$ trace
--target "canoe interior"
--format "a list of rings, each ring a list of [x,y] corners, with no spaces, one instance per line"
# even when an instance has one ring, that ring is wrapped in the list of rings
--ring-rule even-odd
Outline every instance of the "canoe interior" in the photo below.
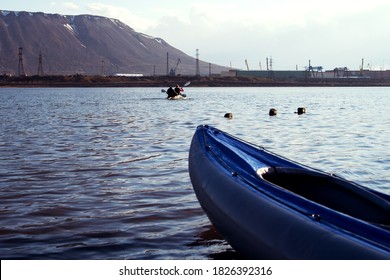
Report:
[[[263,168],[257,172],[260,178],[280,187],[299,195],[307,199],[335,210],[362,220],[385,227],[390,227],[390,212],[389,203],[383,199],[363,189],[349,183],[336,177],[325,175],[323,174],[296,168],[280,167],[271,167],[269,168]]]

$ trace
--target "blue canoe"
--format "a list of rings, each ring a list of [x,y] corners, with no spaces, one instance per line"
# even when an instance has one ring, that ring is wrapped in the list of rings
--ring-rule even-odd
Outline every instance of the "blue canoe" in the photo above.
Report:
[[[245,258],[262,259],[390,259],[390,196],[367,188],[333,175],[294,162],[207,125],[198,127],[192,140],[189,155],[189,171],[192,184],[200,204],[212,223],[233,248]]]

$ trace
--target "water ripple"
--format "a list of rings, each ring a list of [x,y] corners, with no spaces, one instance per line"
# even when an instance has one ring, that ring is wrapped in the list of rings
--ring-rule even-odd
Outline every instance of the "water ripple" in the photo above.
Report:
[[[209,124],[303,163],[334,173],[383,192],[390,193],[390,154],[389,115],[385,113],[389,105],[389,88],[323,88],[314,90],[310,88],[249,88],[191,88],[187,89],[189,99],[179,102],[166,100],[158,88],[125,89],[0,89],[0,193],[0,255],[5,259],[234,259],[240,258],[212,227],[194,195],[188,174],[188,151],[195,128],[200,124]],[[300,106],[308,107],[307,114],[299,116],[293,112]],[[277,117],[268,117],[268,110],[272,107],[279,109]],[[223,117],[226,112],[232,112],[234,117],[228,120]]]

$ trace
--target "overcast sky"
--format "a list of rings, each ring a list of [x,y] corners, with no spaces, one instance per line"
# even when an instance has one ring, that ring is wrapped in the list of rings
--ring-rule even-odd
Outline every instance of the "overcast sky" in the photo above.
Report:
[[[1,0],[0,9],[5,10],[56,13],[68,15],[89,14],[105,16],[118,19],[139,32],[165,39],[171,45],[194,57],[197,49],[199,49],[199,59],[221,65],[246,69],[245,62],[247,58],[250,70],[266,69],[266,58],[272,58],[274,70],[301,70],[311,62],[311,66],[322,66],[326,69],[333,69],[337,67],[347,67],[354,70],[359,68],[364,57],[364,67],[379,70],[390,70],[390,0],[326,0],[322,1],[306,0],[234,0],[202,0],[198,1],[180,0],[131,0],[101,1],[97,0],[49,1]]]

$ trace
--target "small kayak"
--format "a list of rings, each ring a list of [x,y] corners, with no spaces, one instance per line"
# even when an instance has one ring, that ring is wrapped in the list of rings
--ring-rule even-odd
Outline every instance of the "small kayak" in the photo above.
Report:
[[[181,87],[178,84],[174,89],[171,87],[168,88],[168,90],[162,89],[161,90],[162,93],[166,93],[168,95],[167,98],[169,100],[179,100],[186,99],[186,94],[182,93],[184,92],[184,87],[188,86],[191,82],[189,81],[185,83],[183,87]]]
[[[261,259],[390,259],[390,196],[346,180],[340,177],[311,168],[278,155],[207,125],[197,128],[192,140],[189,153],[189,172],[193,188],[201,206],[215,227],[237,252],[246,258]]]
[[[167,97],[168,100],[179,100],[186,99],[186,95],[184,94],[179,94],[181,95],[177,95],[172,97]]]

